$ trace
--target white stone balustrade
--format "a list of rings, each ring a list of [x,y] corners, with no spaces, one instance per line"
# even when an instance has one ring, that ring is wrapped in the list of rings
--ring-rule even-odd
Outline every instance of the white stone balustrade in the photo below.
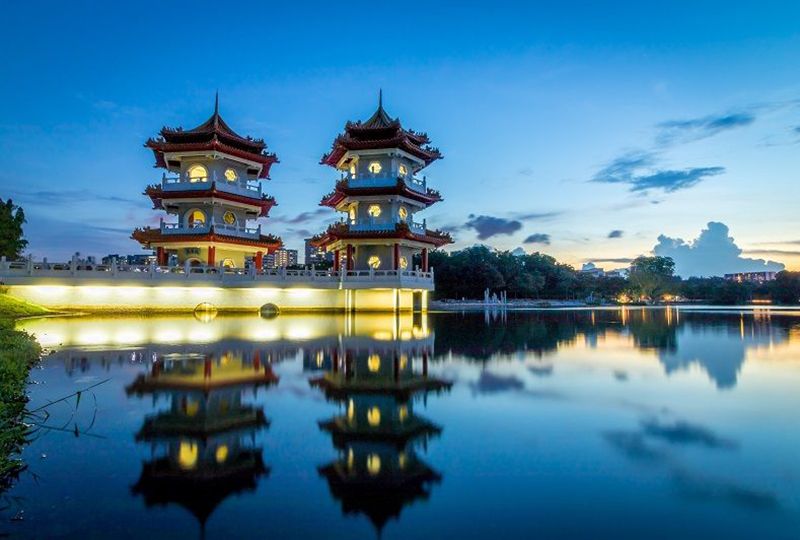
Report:
[[[224,178],[218,178],[215,172],[211,177],[207,177],[191,182],[187,175],[167,177],[165,173],[162,177],[161,187],[163,191],[179,191],[196,190],[200,191],[210,189],[212,182],[217,190],[229,193],[252,197],[262,198],[262,187],[260,182],[256,180],[238,180],[231,182]]]

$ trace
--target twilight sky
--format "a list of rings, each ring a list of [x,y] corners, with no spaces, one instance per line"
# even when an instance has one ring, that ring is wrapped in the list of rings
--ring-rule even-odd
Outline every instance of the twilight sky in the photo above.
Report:
[[[460,248],[481,242],[501,249],[541,250],[576,266],[590,260],[608,269],[651,251],[674,256],[681,274],[706,274],[768,267],[752,259],[769,259],[800,270],[800,2],[645,2],[471,3],[269,3],[169,2],[101,3],[28,1],[4,6],[0,72],[0,198],[11,197],[26,209],[31,254],[62,260],[74,252],[99,255],[142,252],[129,235],[134,227],[159,221],[142,189],[161,178],[143,142],[165,125],[191,128],[208,118],[218,88],[222,115],[237,132],[263,138],[280,159],[265,187],[280,203],[265,224],[292,248],[302,249],[302,238],[319,231],[336,216],[316,204],[333,186],[337,173],[317,164],[347,120],[366,119],[376,106],[378,88],[383,88],[385,108],[410,128],[427,132],[446,157],[426,170],[429,181],[446,199],[425,212],[429,225],[451,230]]]

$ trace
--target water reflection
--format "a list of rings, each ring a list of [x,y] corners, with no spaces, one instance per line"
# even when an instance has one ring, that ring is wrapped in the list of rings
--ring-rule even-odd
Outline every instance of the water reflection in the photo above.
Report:
[[[321,376],[312,377],[310,384],[321,389],[328,399],[340,405],[342,414],[321,422],[320,428],[330,434],[338,455],[336,460],[319,468],[319,473],[327,480],[332,496],[340,501],[343,513],[366,514],[379,533],[390,518],[399,519],[402,508],[418,500],[427,500],[432,485],[441,481],[441,475],[422,460],[417,451],[418,446],[426,446],[429,439],[441,433],[442,428],[415,412],[414,402],[433,392],[448,390],[452,384],[428,374],[428,364],[432,351],[432,339],[422,337],[407,341],[385,342],[346,338],[329,351],[329,360],[321,362],[328,370]]]
[[[246,392],[255,398],[259,387],[268,387],[278,383],[270,362],[262,363],[260,352],[228,351],[220,354],[167,353],[155,356],[148,373],[138,375],[126,389],[128,396],[146,397],[150,396],[155,404],[163,398],[169,402],[169,407],[147,416],[136,436],[136,441],[150,445],[151,458],[143,464],[139,480],[130,488],[133,494],[142,496],[147,506],[177,504],[185,508],[195,516],[203,530],[209,517],[220,503],[232,495],[255,490],[261,477],[269,474],[262,457],[262,449],[255,445],[256,433],[268,425],[263,410],[243,402]]]

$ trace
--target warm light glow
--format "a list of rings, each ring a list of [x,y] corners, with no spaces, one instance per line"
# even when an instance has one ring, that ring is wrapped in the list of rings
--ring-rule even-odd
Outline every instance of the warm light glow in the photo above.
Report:
[[[217,448],[215,455],[216,463],[220,464],[224,463],[227,459],[229,452],[228,445],[222,445]]]
[[[408,364],[408,359],[407,355],[403,354],[402,354],[399,359],[399,368],[401,371],[406,369],[406,368]]]
[[[371,427],[377,427],[380,423],[381,419],[381,415],[380,411],[377,407],[373,407],[368,410],[367,414],[367,418],[368,422]]]
[[[399,260],[399,263],[400,269],[404,270],[408,268],[408,261],[407,257],[403,256],[401,256]]]
[[[378,269],[381,265],[381,260],[379,256],[374,255],[369,257],[368,261],[368,265],[373,269]]]
[[[201,226],[205,224],[206,220],[206,216],[201,210],[195,209],[190,212],[188,222],[190,227]]]
[[[408,212],[406,208],[403,206],[401,206],[398,211],[398,215],[401,220],[405,221],[408,216]]]
[[[367,461],[367,469],[370,475],[376,475],[380,473],[381,467],[381,462],[380,458],[377,454],[373,453],[368,456]]]
[[[352,178],[355,178],[356,172],[356,167],[354,163],[352,163],[349,168],[349,171]]]
[[[356,218],[356,210],[354,206],[351,206],[349,209],[349,218],[351,222],[354,222]]]
[[[407,464],[407,456],[405,452],[401,452],[398,457],[398,464],[400,468],[401,469],[405,469],[405,468]]]
[[[237,180],[238,176],[235,170],[231,168],[229,168],[225,170],[224,175],[227,180],[232,182]]]
[[[182,441],[179,446],[178,461],[180,467],[185,470],[190,470],[196,467],[198,457],[198,446],[195,442]]]
[[[200,405],[198,401],[187,397],[184,408],[186,415],[190,417],[194,417],[198,413]]]
[[[188,175],[190,183],[202,182],[206,182],[208,177],[207,169],[201,165],[195,165],[190,167],[188,171]]]
[[[381,164],[379,162],[375,161],[369,164],[368,169],[370,173],[374,174],[378,174],[381,172],[382,168]]]
[[[348,448],[347,460],[347,464],[348,470],[352,470],[354,465],[354,454],[352,448],[350,448],[349,450]]]
[[[400,164],[398,169],[400,176],[406,176],[408,172],[407,169],[407,168],[404,164]]]
[[[371,354],[368,358],[368,363],[367,361],[368,368],[370,372],[375,372],[379,371],[381,362],[379,355],[375,354]]]
[[[223,220],[226,224],[231,225],[235,224],[236,222],[236,216],[230,211],[226,211],[223,216]]]
[[[347,418],[349,423],[353,422],[355,415],[354,401],[351,398],[348,403],[347,412]]]
[[[398,418],[401,423],[403,423],[408,417],[408,408],[406,405],[402,405],[398,407]]]
[[[225,268],[235,268],[235,263],[232,259],[228,258],[227,258],[222,261],[222,267]]]
[[[368,207],[368,215],[372,217],[379,217],[381,214],[381,207],[377,204],[373,204]]]

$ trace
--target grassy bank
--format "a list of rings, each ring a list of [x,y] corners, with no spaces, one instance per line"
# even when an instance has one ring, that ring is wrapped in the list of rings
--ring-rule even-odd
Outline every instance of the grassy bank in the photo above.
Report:
[[[0,492],[6,487],[23,466],[18,457],[25,440],[26,430],[22,420],[26,402],[25,389],[30,368],[41,354],[41,349],[37,342],[28,334],[14,329],[14,323],[17,318],[47,314],[48,310],[34,305],[19,301],[0,292]]]

